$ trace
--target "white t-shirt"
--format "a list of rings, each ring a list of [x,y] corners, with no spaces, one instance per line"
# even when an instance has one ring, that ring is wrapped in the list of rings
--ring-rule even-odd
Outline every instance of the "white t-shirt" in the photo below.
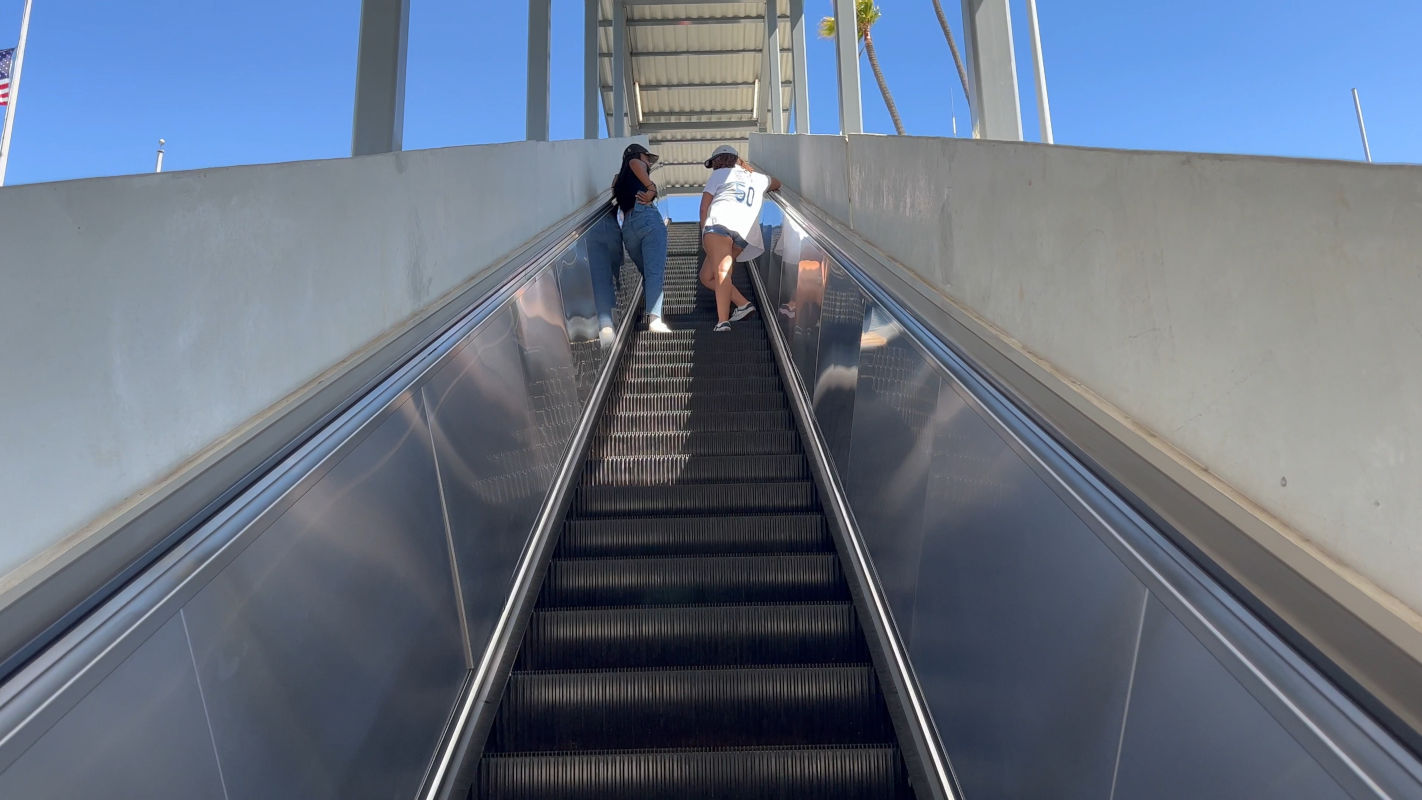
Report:
[[[747,170],[738,165],[734,167],[713,170],[704,190],[713,197],[706,221],[706,226],[720,225],[740,235],[748,244],[737,257],[737,261],[750,261],[759,255],[764,249],[757,221],[770,180],[767,175]]]

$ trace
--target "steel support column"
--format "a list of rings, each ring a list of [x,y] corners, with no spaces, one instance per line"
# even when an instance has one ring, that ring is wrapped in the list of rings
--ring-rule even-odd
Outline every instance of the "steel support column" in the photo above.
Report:
[[[962,0],[964,27],[964,40],[967,57],[974,138],[1021,141],[1023,137],[1020,103],[1010,11],[1008,0]]]
[[[792,53],[793,83],[793,106],[794,130],[797,134],[810,132],[809,118],[808,71],[807,63],[804,0],[789,0],[791,23],[791,37],[790,48]]]
[[[599,0],[586,0],[585,5],[584,56],[584,137],[590,139],[600,138],[598,114],[600,101],[598,24]]]
[[[547,141],[550,136],[550,74],[551,0],[528,0],[527,98],[526,107],[526,139],[532,141]]]
[[[615,138],[630,135],[627,120],[628,97],[626,76],[629,66],[627,39],[627,23],[625,5],[619,0],[614,0],[612,25],[613,39],[613,65],[611,79],[611,89],[613,100],[613,110],[611,123],[609,127],[609,135]]]
[[[779,3],[775,0],[766,0],[765,59],[769,69],[762,83],[769,85],[767,94],[769,121],[769,133],[785,133],[781,71],[779,20]]]
[[[362,0],[352,138],[352,152],[354,156],[402,150],[409,0]]]
[[[839,85],[840,127],[842,134],[858,134],[863,132],[856,16],[855,11],[855,0],[834,0],[836,31],[837,66]],[[974,0],[964,0],[965,4]],[[1005,6],[1006,0],[1001,0]]]

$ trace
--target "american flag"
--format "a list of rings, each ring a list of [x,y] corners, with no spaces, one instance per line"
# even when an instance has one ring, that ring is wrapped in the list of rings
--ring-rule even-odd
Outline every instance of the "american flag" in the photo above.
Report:
[[[0,107],[7,106],[10,93],[10,75],[13,61],[14,51],[13,49],[0,50]]]

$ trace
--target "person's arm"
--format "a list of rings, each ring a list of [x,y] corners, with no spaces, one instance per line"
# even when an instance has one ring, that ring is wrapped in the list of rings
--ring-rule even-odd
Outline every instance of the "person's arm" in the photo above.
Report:
[[[700,219],[698,231],[704,230],[711,205],[713,201],[713,195],[708,192],[703,192],[701,199],[700,210]]]
[[[646,189],[655,193],[657,188],[655,183],[650,179],[647,167],[645,163],[639,159],[635,159],[629,162],[632,170],[634,174]]]
[[[769,179],[769,183],[767,191],[776,191],[780,189],[782,185],[778,179],[767,175]]]

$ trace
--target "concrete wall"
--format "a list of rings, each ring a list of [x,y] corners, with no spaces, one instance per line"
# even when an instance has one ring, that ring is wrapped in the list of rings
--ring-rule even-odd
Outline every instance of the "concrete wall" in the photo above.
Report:
[[[413,318],[606,190],[626,141],[597,140],[467,147],[333,160],[22,186],[0,190],[0,460],[0,508],[5,509],[0,546],[0,595],[78,544],[199,454],[219,446],[317,378],[327,379],[348,357]]]
[[[1422,168],[1171,153],[1119,152],[1009,143],[897,137],[754,137],[750,157],[885,253],[1007,336],[1004,340],[1088,388],[1091,402],[1105,403],[1164,441],[1160,445],[1244,496],[1238,501],[1284,530],[1301,553],[1318,558],[1415,628],[1422,605],[1422,275]]]

